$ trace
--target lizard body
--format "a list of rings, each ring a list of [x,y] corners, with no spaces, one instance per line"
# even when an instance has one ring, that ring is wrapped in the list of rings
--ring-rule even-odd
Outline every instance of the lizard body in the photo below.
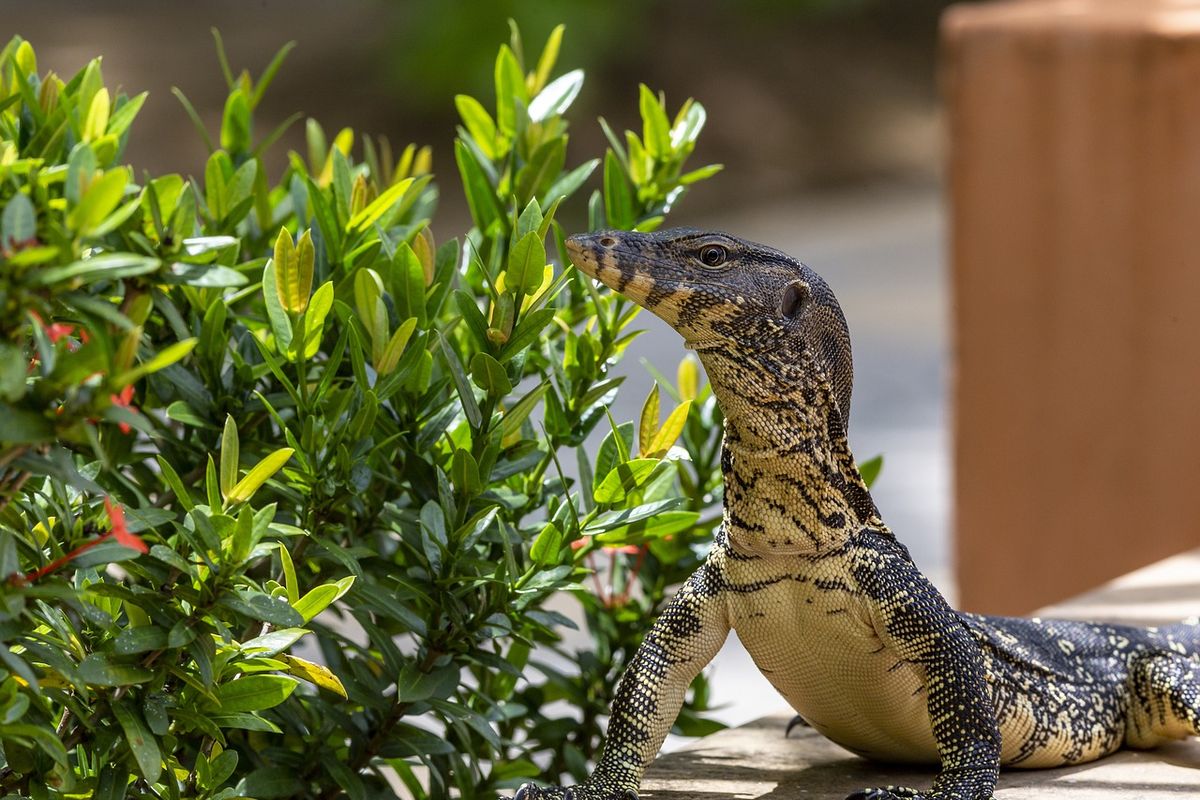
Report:
[[[664,319],[698,352],[727,421],[722,464],[725,488],[723,523],[705,563],[685,584],[655,623],[619,683],[603,753],[589,781],[570,789],[524,785],[516,799],[604,800],[635,797],[642,775],[673,723],[692,679],[714,656],[733,629],[759,668],[808,724],[860,756],[886,761],[940,763],[941,770],[929,791],[893,787],[860,790],[849,797],[870,800],[986,800],[992,797],[1000,766],[1048,767],[1099,759],[1124,745],[1143,748],[1200,732],[1200,627],[1188,624],[1149,628],[975,615],[954,611],[921,573],[883,521],[859,473],[846,437],[852,386],[850,339],[844,316],[831,290],[815,272],[779,251],[722,234],[680,230],[650,234],[611,232],[569,238],[568,248],[575,266]]]

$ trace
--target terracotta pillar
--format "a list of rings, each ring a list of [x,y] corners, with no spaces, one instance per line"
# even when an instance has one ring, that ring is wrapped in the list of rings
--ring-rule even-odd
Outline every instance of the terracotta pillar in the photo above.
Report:
[[[1089,588],[1119,574],[1200,544],[1200,4],[1193,0],[1027,0],[954,6],[943,17],[943,77],[948,116],[956,374],[955,519],[957,574],[963,608],[994,613],[1022,613]]]

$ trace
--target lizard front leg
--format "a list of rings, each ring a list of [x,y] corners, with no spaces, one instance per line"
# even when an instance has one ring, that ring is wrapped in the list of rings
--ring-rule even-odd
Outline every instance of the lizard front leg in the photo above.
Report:
[[[869,789],[851,795],[849,800],[991,800],[999,771],[1001,739],[990,689],[986,682],[983,652],[955,612],[936,589],[914,565],[903,547],[887,534],[864,533],[854,563],[854,575],[871,608],[880,640],[902,659],[923,668],[926,678],[927,707],[942,767],[929,793],[903,787]]]
[[[710,560],[691,576],[652,626],[620,680],[612,709],[603,752],[589,780],[571,788],[522,785],[514,800],[622,800],[636,798],[643,772],[657,753],[678,714],[692,680],[720,649],[730,630],[719,566]]]

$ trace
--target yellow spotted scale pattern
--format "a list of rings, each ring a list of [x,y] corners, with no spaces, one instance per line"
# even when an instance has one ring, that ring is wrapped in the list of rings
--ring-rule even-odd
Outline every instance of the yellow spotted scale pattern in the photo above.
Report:
[[[1198,733],[1200,628],[1190,623],[1150,629],[1065,621],[993,617],[956,612],[924,577],[882,519],[857,469],[846,438],[853,376],[848,328],[837,300],[819,274],[777,250],[718,233],[676,229],[658,233],[606,232],[569,238],[567,248],[576,267],[662,318],[699,354],[727,421],[723,453],[724,519],[706,562],[683,586],[649,632],[618,687],[602,756],[588,781],[572,787],[524,785],[516,800],[609,800],[634,798],[645,768],[653,760],[678,713],[689,685],[734,629],[761,671],[806,723],[833,741],[866,758],[941,765],[930,790],[886,786],[852,792],[852,800],[986,800],[992,797],[1000,767],[1049,767],[1095,760],[1123,746],[1145,748]]]

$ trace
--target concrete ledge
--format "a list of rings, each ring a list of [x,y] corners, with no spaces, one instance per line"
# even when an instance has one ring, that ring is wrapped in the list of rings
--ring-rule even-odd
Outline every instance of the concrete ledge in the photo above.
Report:
[[[792,713],[784,708],[755,722],[706,737],[686,748],[661,757],[648,770],[641,793],[646,800],[702,800],[706,798],[770,798],[774,800],[842,800],[848,793],[863,787],[893,784],[929,787],[935,770],[884,765],[858,758],[809,729],[795,729],[788,740],[783,734]],[[1033,800],[1061,798],[1072,800],[1147,800],[1200,796],[1200,740],[1193,739],[1146,752],[1123,751],[1109,758],[1077,767],[1048,770],[1003,770],[996,795],[999,800]],[[1149,624],[1174,621],[1200,614],[1200,550],[1149,566],[1065,604],[1042,610],[1044,616]]]

